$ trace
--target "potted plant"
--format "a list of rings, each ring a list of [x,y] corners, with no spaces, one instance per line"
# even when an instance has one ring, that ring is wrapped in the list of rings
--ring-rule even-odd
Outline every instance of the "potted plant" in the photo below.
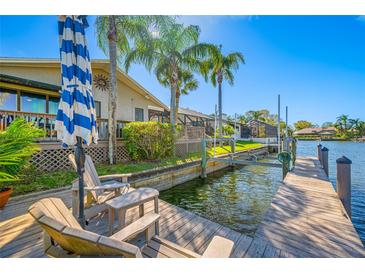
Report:
[[[20,172],[22,168],[28,161],[32,154],[33,154],[40,149],[35,143],[36,138],[44,136],[44,131],[38,128],[32,123],[26,122],[24,119],[16,118],[5,131],[0,132],[0,209],[5,206],[12,192],[11,183],[21,181],[21,176]]]

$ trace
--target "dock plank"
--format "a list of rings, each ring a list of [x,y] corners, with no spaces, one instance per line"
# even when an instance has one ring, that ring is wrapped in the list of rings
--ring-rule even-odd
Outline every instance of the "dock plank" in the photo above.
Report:
[[[266,240],[275,248],[281,250],[279,257],[287,257],[290,255],[298,257],[364,257],[365,254],[363,245],[351,221],[348,217],[332,185],[317,160],[311,157],[298,157],[293,171],[289,172],[273,199],[269,209],[265,215],[255,234],[255,241],[259,237]],[[260,246],[256,247],[252,247],[254,256]]]

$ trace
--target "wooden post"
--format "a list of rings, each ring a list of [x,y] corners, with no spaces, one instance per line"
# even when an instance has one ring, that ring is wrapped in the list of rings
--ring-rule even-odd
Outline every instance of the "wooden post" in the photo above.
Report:
[[[202,152],[201,167],[202,171],[201,172],[201,176],[202,178],[206,178],[207,177],[206,172],[206,141],[204,137],[201,140],[201,154]]]
[[[291,142],[291,146],[292,160],[293,166],[295,165],[296,157],[297,148],[296,144],[296,140],[294,139],[292,139]]]
[[[318,144],[317,147],[318,159],[321,165],[322,165],[321,154],[322,145],[320,144]]]
[[[283,180],[284,180],[286,176],[289,171],[291,158],[291,154],[288,152],[284,151],[280,153],[279,152],[278,159],[282,164],[282,174]]]
[[[231,140],[230,141],[231,149],[231,153],[235,153],[235,140],[233,139]]]
[[[283,150],[289,152],[290,152],[289,147],[289,142],[290,142],[288,137],[284,137],[283,144],[284,142],[283,146]]]
[[[282,179],[284,180],[286,176],[289,171],[290,167],[290,161],[289,159],[285,159],[282,164]]]
[[[325,147],[324,146],[321,150],[321,154],[322,164],[324,170],[327,176],[329,175],[328,170],[328,149]]]
[[[159,214],[159,201],[158,196],[154,198],[154,209],[155,213]],[[155,234],[158,235],[159,235],[159,220],[157,220],[155,224]]]
[[[337,167],[337,183],[336,181],[338,195],[347,213],[351,220],[351,167],[352,161],[343,155],[342,157],[337,159],[336,161]]]

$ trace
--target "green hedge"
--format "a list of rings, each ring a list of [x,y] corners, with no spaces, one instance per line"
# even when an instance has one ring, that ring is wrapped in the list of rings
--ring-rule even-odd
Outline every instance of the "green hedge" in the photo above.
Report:
[[[170,124],[155,122],[131,122],[126,125],[123,129],[123,135],[125,139],[127,148],[129,155],[132,160],[157,160],[172,156],[174,140]]]

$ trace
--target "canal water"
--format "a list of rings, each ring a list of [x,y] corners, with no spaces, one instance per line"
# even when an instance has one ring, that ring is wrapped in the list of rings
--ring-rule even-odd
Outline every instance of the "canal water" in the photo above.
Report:
[[[272,199],[281,183],[282,172],[280,168],[265,167],[259,166],[247,166],[238,168],[228,168],[208,175],[208,178],[204,179],[198,178],[160,193],[161,199],[233,229],[251,236],[255,233],[257,227],[270,204]],[[265,159],[264,161],[274,161]]]
[[[230,168],[210,174],[207,179],[196,179],[167,190],[160,193],[160,198],[168,202],[183,208],[240,232],[252,236],[255,232],[258,225],[262,219],[270,204],[272,199],[281,183],[282,170],[278,168],[255,166],[246,166],[237,168]],[[353,222],[364,244],[365,241],[365,143],[341,142],[326,142],[322,143],[329,149],[329,170],[331,182],[335,185],[336,176],[335,163],[335,159],[345,155],[353,161],[352,170],[352,213]],[[306,141],[299,141],[297,154],[301,156],[316,156],[317,151],[316,148],[318,142]],[[274,160],[267,159],[262,161],[274,162]]]

